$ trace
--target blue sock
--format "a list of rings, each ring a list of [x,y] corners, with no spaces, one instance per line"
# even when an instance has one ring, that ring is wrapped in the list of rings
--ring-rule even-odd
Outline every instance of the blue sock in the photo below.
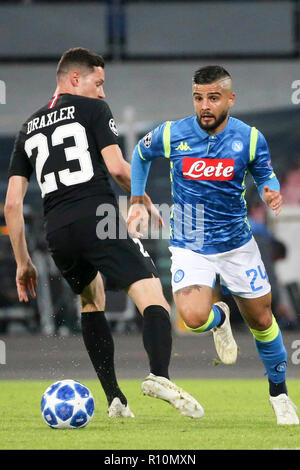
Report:
[[[286,384],[285,385],[286,375],[287,353],[283,342],[282,335],[275,318],[273,315],[272,325],[267,330],[261,331],[250,329],[254,337],[257,350],[260,357],[265,367],[270,386],[270,395],[275,396],[281,393],[287,393]]]

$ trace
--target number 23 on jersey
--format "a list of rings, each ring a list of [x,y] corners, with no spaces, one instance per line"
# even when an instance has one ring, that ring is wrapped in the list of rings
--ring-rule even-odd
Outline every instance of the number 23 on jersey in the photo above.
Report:
[[[57,178],[64,186],[70,186],[88,181],[93,177],[94,173],[91,157],[88,148],[88,142],[85,129],[80,123],[75,122],[57,127],[51,135],[51,146],[55,146],[63,144],[65,139],[72,137],[74,138],[75,145],[64,149],[66,161],[77,160],[81,169],[72,172],[67,168],[58,172],[56,176],[55,171],[45,174],[42,179],[43,168],[50,155],[50,151],[47,137],[43,133],[39,133],[26,140],[25,145],[25,150],[29,159],[32,156],[33,150],[37,148],[36,169],[37,180],[41,190],[42,197],[58,189]]]

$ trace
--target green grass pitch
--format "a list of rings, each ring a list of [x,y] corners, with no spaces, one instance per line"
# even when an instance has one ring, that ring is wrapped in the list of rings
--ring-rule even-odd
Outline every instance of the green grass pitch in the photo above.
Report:
[[[87,427],[74,430],[55,430],[48,427],[41,418],[40,405],[41,396],[51,382],[39,381],[0,381],[0,402],[1,406],[0,431],[0,449],[61,449],[149,450],[252,449],[300,449],[300,426],[277,426],[273,411],[269,405],[266,380],[215,380],[211,379],[195,380],[182,379],[175,381],[196,397],[205,409],[204,418],[195,420],[182,416],[168,404],[163,401],[143,396],[141,390],[141,381],[133,380],[120,380],[121,387],[126,394],[132,410],[135,414],[135,419],[108,419],[105,397],[97,381],[82,381],[93,393],[96,407],[94,417]],[[300,404],[300,380],[288,380],[289,393],[294,402]]]

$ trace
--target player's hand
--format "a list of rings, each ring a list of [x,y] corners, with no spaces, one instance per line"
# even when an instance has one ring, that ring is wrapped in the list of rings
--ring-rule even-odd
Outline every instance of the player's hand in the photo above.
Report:
[[[38,276],[36,268],[30,259],[25,266],[17,266],[16,278],[16,282],[19,301],[22,302],[24,301],[27,302],[29,301],[28,292],[32,298],[36,297],[35,289],[37,285],[37,280]]]
[[[134,238],[143,238],[144,234],[147,232],[149,220],[149,214],[144,204],[140,203],[133,203],[129,209],[127,220],[127,228],[130,235]]]
[[[160,228],[165,226],[162,216],[161,216],[159,211],[155,206],[152,202],[149,208],[146,208],[151,219],[151,225],[155,230],[159,230]]]
[[[266,185],[263,190],[263,197],[268,206],[274,211],[276,216],[280,213],[282,205],[282,197],[279,191],[276,191],[272,190]]]
[[[165,226],[163,219],[160,214],[159,210],[156,207],[152,202],[150,198],[147,194],[144,194],[143,201],[144,204],[146,208],[151,219],[151,225],[155,230],[159,230],[160,228]]]

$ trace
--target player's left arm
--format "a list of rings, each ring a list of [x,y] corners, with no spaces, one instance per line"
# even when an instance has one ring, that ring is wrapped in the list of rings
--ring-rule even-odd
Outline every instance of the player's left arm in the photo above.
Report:
[[[265,184],[263,189],[262,196],[263,199],[270,208],[274,211],[276,216],[281,212],[282,204],[282,195],[280,194],[280,190],[273,190],[267,185],[269,184]]]
[[[255,156],[249,165],[249,169],[253,177],[262,200],[274,211],[276,216],[280,213],[282,205],[282,196],[280,192],[280,184],[276,176],[272,166],[270,152],[265,138],[260,131],[258,134]]]
[[[118,144],[114,144],[106,147],[101,150],[101,154],[108,170],[110,174],[116,182],[125,192],[130,193],[131,189],[131,169],[130,165],[124,158],[121,150]]]
[[[127,227],[130,234],[134,237],[139,238],[143,238],[143,232],[146,232],[149,221],[149,218],[145,210],[146,200],[146,195],[145,191],[152,160],[165,155],[164,137],[165,133],[165,129],[169,130],[169,123],[164,123],[147,134],[138,143],[135,148],[132,156],[131,175],[131,203],[127,219]],[[170,133],[168,133],[169,138],[170,140]]]
[[[10,176],[6,197],[4,209],[6,223],[15,258],[17,264],[16,281],[18,295],[20,303],[23,301],[28,302],[28,292],[32,297],[36,297],[35,289],[37,284],[37,271],[31,260],[28,250],[25,235],[25,226],[23,212],[23,202],[28,186],[28,181],[26,177],[17,175]]]

